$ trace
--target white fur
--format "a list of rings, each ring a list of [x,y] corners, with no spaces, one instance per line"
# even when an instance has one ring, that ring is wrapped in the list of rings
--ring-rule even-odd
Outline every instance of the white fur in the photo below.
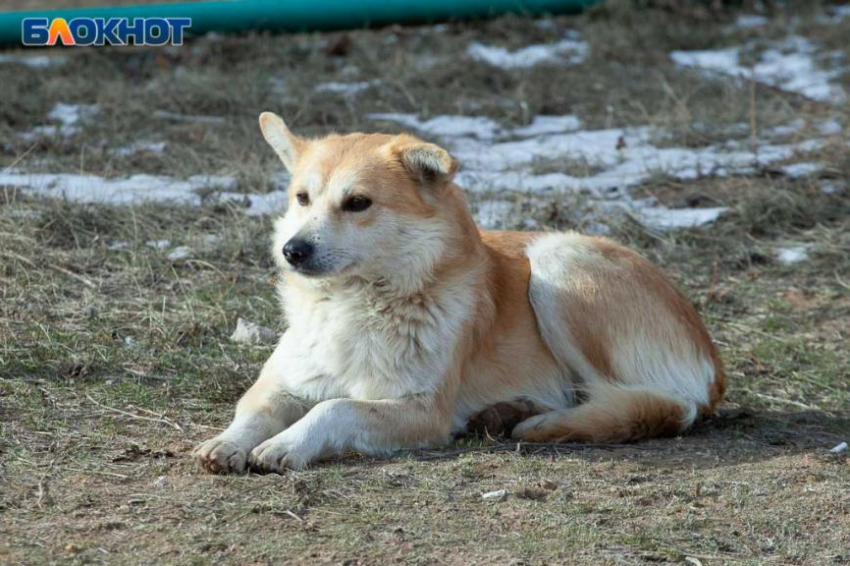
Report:
[[[645,337],[646,325],[658,324],[661,320],[623,320],[630,327],[611,347],[615,374],[626,377],[626,382],[617,384],[618,388],[653,391],[678,400],[686,410],[683,429],[691,425],[697,417],[697,407],[709,404],[708,391],[715,378],[715,369],[711,361],[699,353],[693,343],[684,339],[675,343],[661,344]],[[559,290],[581,264],[598,262],[598,252],[584,243],[585,237],[575,233],[545,235],[536,239],[528,246],[527,251],[531,263],[530,298],[544,339],[559,362],[574,371],[583,381],[582,386],[592,395],[604,395],[604,389],[612,387],[611,382],[599,374],[577,347],[568,327],[558,315],[562,311],[558,299]],[[527,428],[535,423],[522,423]]]

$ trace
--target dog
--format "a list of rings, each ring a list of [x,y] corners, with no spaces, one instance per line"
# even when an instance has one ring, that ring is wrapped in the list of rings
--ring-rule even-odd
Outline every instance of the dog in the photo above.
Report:
[[[374,456],[398,449],[442,444],[469,426],[501,428],[516,440],[620,443],[682,434],[701,416],[710,415],[725,393],[725,378],[718,351],[694,307],[649,260],[607,239],[576,234],[481,231],[472,220],[461,189],[452,181],[459,163],[443,148],[410,135],[355,134],[309,139],[293,135],[279,116],[266,112],[259,119],[263,136],[291,174],[287,212],[276,221],[272,254],[282,274],[278,290],[288,326],[256,381],[238,402],[232,423],[221,434],[197,447],[195,455],[207,471],[216,473],[302,469],[322,459],[354,451]]]

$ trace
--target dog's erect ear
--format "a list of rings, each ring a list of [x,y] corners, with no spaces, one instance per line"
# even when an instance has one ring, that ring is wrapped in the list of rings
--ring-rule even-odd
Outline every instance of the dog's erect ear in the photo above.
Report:
[[[292,172],[297,161],[299,154],[303,148],[304,140],[292,134],[282,119],[276,114],[269,112],[263,112],[259,117],[259,121],[262,132],[265,139],[274,150],[288,170]]]
[[[423,179],[431,179],[450,180],[454,175],[458,167],[458,161],[451,156],[448,151],[434,144],[413,139],[396,146],[397,155],[408,170]]]

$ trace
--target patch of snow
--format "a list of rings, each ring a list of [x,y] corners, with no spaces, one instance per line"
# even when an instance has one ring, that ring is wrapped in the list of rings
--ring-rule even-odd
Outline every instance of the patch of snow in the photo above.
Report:
[[[277,336],[274,330],[240,318],[238,318],[236,328],[230,337],[230,340],[237,343],[254,345],[257,344],[269,344],[275,342]]]
[[[66,62],[66,58],[62,56],[30,55],[0,55],[0,64],[20,64],[33,69],[45,69],[54,66],[62,65]]]
[[[741,78],[750,79],[816,100],[838,103],[846,101],[846,94],[841,87],[832,83],[840,74],[840,70],[828,70],[819,68],[815,60],[818,50],[816,45],[808,39],[798,36],[792,36],[763,52],[760,59],[751,67],[740,64],[741,47],[734,47],[714,50],[694,51],[675,51],[670,54],[672,61],[681,66],[692,67]]]
[[[280,77],[271,77],[269,80],[269,84],[271,92],[279,96],[285,96],[288,92],[288,88],[287,83],[285,79]]]
[[[441,63],[442,59],[438,57],[431,55],[423,55],[418,58],[415,63],[416,68],[420,70],[426,71],[434,68]]]
[[[574,115],[557,116],[543,115],[534,117],[530,125],[512,129],[506,129],[497,122],[485,117],[477,116],[442,115],[422,122],[416,114],[388,113],[373,113],[366,116],[373,120],[394,122],[404,126],[432,136],[456,138],[461,137],[472,137],[481,140],[490,140],[503,137],[517,137],[526,138],[573,131],[580,129],[582,122]]]
[[[662,206],[640,209],[637,214],[638,218],[644,225],[661,230],[668,230],[699,227],[715,222],[728,209],[727,207],[670,209]]]
[[[115,156],[120,157],[125,157],[133,155],[137,153],[145,152],[149,152],[157,154],[163,154],[167,146],[167,142],[135,142],[129,145],[120,147],[113,149],[110,153]]]
[[[168,253],[167,259],[172,262],[177,262],[182,261],[188,259],[193,256],[193,251],[189,247],[181,245],[182,246],[178,246]]]
[[[32,219],[40,217],[41,213],[39,211],[27,208],[13,208],[10,212],[10,216],[14,218],[21,218]]]
[[[191,115],[183,114],[162,110],[158,110],[153,113],[154,118],[168,121],[179,122],[190,122],[210,124],[221,124],[225,123],[225,118],[220,116],[198,115]]]
[[[581,129],[581,122],[576,116],[570,115],[560,116],[540,115],[534,117],[530,125],[513,129],[510,134],[521,137],[535,137],[544,135],[575,131]]]
[[[821,172],[824,168],[823,164],[814,162],[802,162],[781,166],[780,169],[786,176],[793,178],[798,178],[807,177]]]
[[[96,114],[99,110],[98,105],[78,105],[72,104],[56,103],[47,116],[51,120],[59,122],[59,126],[53,125],[37,126],[28,131],[18,133],[21,138],[28,141],[33,141],[42,137],[52,137],[56,136],[69,137],[76,135],[80,130],[80,122]]]
[[[285,210],[288,198],[286,191],[277,191],[261,194],[252,194],[238,193],[225,191],[220,193],[218,196],[220,202],[235,202],[242,205],[242,212],[248,216],[258,216],[271,215]]]
[[[489,46],[476,42],[469,45],[467,53],[472,59],[490,64],[492,66],[508,69],[527,68],[543,62],[559,60],[564,56],[569,56],[570,64],[580,64],[586,59],[589,48],[586,42],[573,39],[564,39],[555,43],[530,45],[512,52],[502,47],[494,46]]]
[[[149,247],[160,251],[165,249],[171,246],[171,241],[167,239],[163,239],[159,240],[150,240],[145,242],[145,245]]]
[[[477,117],[449,115],[438,116],[422,122],[416,114],[385,113],[367,114],[368,119],[394,122],[406,127],[434,136],[449,137],[469,136],[483,140],[490,140],[503,132],[502,126],[489,118],[477,116]]]
[[[806,123],[803,118],[797,118],[787,124],[782,124],[769,129],[765,133],[770,137],[784,137],[793,135],[799,133],[804,128]]]
[[[841,123],[838,119],[834,118],[830,118],[820,122],[817,126],[818,130],[821,134],[825,136],[838,135],[843,133],[844,129]]]
[[[611,228],[607,225],[602,223],[596,222],[588,222],[582,226],[582,231],[587,234],[592,235],[602,236],[606,236],[611,234]]]
[[[792,246],[794,247],[781,248],[776,251],[776,257],[781,264],[788,265],[793,265],[805,261],[809,258],[808,247],[806,246]]]
[[[370,88],[378,84],[378,81],[363,81],[359,82],[331,82],[321,83],[315,86],[314,90],[317,92],[327,92],[343,94],[347,96],[355,96],[361,92]]]
[[[736,27],[744,29],[748,29],[766,26],[769,21],[765,16],[754,14],[742,14],[736,20]]]
[[[823,166],[802,161],[801,155],[820,149],[826,140],[818,138],[791,143],[762,142],[754,148],[749,141],[730,141],[696,148],[659,146],[660,132],[650,126],[576,131],[581,125],[576,116],[538,116],[527,126],[510,130],[484,116],[437,116],[425,121],[413,114],[370,114],[370,119],[392,121],[421,133],[443,137],[447,148],[461,161],[462,168],[454,180],[467,191],[481,194],[490,191],[566,194],[579,193],[590,195],[598,209],[606,207],[625,209],[648,225],[662,230],[704,225],[717,219],[726,209],[668,209],[651,200],[633,198],[628,190],[661,175],[686,180],[712,176],[750,175],[768,166],[780,167],[788,176],[811,174]],[[0,173],[0,185],[28,190],[34,194],[85,203],[101,203],[121,205],[152,201],[194,205],[220,203],[236,207],[249,216],[270,215],[286,209],[288,174],[276,173],[269,177],[276,190],[263,194],[235,193],[236,179],[230,176],[194,177],[184,180],[161,176],[141,175],[113,179],[75,174],[38,174],[10,170]],[[516,208],[509,198],[496,198],[475,208],[477,221],[486,228],[499,226]],[[570,175],[564,172],[534,173],[539,159],[594,164],[588,175]],[[806,124],[793,122],[783,131],[773,130],[774,135],[801,131]]]
[[[477,210],[474,216],[477,223],[482,227],[488,229],[494,229],[504,227],[506,221],[516,209],[516,203],[508,200],[488,200],[482,202],[477,205]]]
[[[845,182],[841,181],[826,180],[820,183],[820,189],[823,194],[832,195],[839,194],[843,193],[847,186]]]
[[[78,174],[67,174],[26,173],[13,170],[0,172],[0,187],[18,187],[41,196],[66,199],[73,202],[120,205],[137,204],[143,202],[160,202],[167,201],[195,205],[201,204],[201,197],[194,191],[205,188],[228,189],[236,186],[236,178],[228,176],[193,176],[186,180],[178,180],[172,177],[141,174],[132,175],[128,177],[107,179],[99,176]]]
[[[832,6],[831,11],[831,17],[827,18],[824,23],[839,23],[845,19],[850,17],[850,4],[846,4],[844,5]]]
[[[726,209],[669,209],[640,204],[628,196],[628,189],[649,181],[655,175],[662,174],[683,180],[712,176],[749,175],[768,165],[793,159],[798,153],[811,152],[823,146],[823,140],[816,139],[786,144],[761,143],[754,152],[749,142],[733,141],[697,148],[659,147],[654,144],[657,132],[652,127],[619,128],[559,133],[521,139],[510,139],[512,132],[497,129],[494,125],[483,131],[480,125],[473,128],[465,126],[475,121],[467,116],[459,126],[444,122],[453,118],[445,116],[423,122],[408,114],[385,115],[381,119],[397,120],[428,133],[452,133],[473,132],[469,135],[445,136],[448,147],[461,162],[462,168],[455,178],[456,182],[470,192],[504,191],[523,192],[588,193],[598,199],[613,200],[630,208],[649,225],[661,229],[691,227],[714,222]],[[557,172],[541,174],[532,173],[534,161],[539,158],[580,160],[592,163],[601,170],[595,174],[579,177]],[[498,222],[496,210],[485,209],[478,215],[483,224]],[[435,129],[432,124],[445,124]],[[501,132],[507,139],[496,136]]]

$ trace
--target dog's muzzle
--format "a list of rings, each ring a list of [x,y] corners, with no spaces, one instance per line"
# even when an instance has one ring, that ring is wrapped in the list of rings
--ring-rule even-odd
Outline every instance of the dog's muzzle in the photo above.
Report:
[[[313,245],[303,239],[293,238],[284,245],[283,250],[284,257],[290,265],[296,268],[302,267],[305,263],[309,261],[315,251]]]

